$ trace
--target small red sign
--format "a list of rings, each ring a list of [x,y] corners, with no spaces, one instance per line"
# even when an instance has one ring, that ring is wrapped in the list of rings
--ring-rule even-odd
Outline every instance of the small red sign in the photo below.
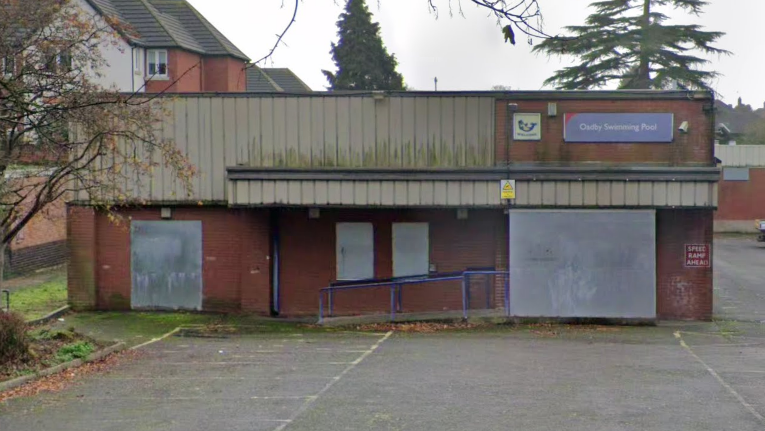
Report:
[[[708,244],[685,244],[685,267],[694,267],[707,268],[711,266],[711,246]]]

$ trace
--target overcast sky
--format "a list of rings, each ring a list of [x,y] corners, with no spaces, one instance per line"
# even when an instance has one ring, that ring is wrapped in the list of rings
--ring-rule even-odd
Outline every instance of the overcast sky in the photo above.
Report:
[[[449,17],[448,0],[435,0],[441,7],[439,19],[429,12],[426,0],[367,0],[375,20],[381,24],[383,40],[389,51],[395,54],[399,62],[399,69],[409,86],[419,90],[433,90],[433,77],[438,77],[438,90],[488,90],[494,85],[507,85],[514,89],[535,90],[544,89],[542,82],[556,70],[572,61],[531,54],[531,47],[522,38],[516,46],[505,44],[495,20],[466,0],[462,0],[465,18],[456,15]],[[709,67],[723,74],[713,85],[723,100],[732,104],[739,97],[756,108],[764,106],[765,90],[762,25],[765,14],[765,0],[711,0],[703,15],[696,17],[672,12],[678,23],[698,23],[710,30],[727,32],[717,45],[732,52],[732,56],[712,57]],[[331,42],[337,39],[336,22],[345,0],[301,0],[297,20],[266,67],[289,67],[315,90],[324,90],[327,84],[320,70],[334,68],[329,51]],[[235,44],[254,60],[266,55],[292,14],[293,0],[275,0],[188,0]],[[592,0],[539,0],[545,20],[544,29],[551,34],[557,34],[563,26],[581,24],[589,13],[587,6]],[[455,6],[458,0],[451,0]]]

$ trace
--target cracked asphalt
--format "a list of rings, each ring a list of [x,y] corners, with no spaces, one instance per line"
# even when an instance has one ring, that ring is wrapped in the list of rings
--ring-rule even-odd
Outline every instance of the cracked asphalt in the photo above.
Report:
[[[561,326],[495,327],[466,331],[430,333],[315,333],[230,335],[225,338],[171,338],[145,347],[143,356],[102,374],[88,376],[64,391],[11,400],[0,405],[0,430],[272,430],[551,430],[763,430],[765,424],[765,333],[762,328],[764,298],[759,266],[765,250],[742,238],[724,238],[716,243],[715,257],[718,304],[722,319],[713,323],[669,323],[654,327],[611,327]]]

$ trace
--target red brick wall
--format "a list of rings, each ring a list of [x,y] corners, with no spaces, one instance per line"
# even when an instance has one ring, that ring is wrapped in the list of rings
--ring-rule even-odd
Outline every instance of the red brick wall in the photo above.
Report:
[[[727,181],[721,180],[719,184],[719,207],[715,215],[715,220],[728,220],[745,221],[750,220],[752,231],[754,228],[754,222],[758,219],[765,219],[765,168],[749,168],[749,174],[750,176],[749,181]]]
[[[173,208],[173,220],[202,220],[203,235],[203,309],[208,310],[232,311],[241,309],[266,314],[270,309],[269,299],[270,285],[269,277],[270,259],[269,220],[267,211],[232,210],[225,208]],[[97,307],[101,309],[129,309],[131,287],[130,264],[130,232],[129,225],[131,220],[160,220],[160,209],[155,207],[119,211],[123,221],[118,224],[111,222],[103,212],[89,218],[81,216],[82,208],[72,207],[74,211],[69,223],[70,231],[78,226],[83,230],[88,223],[95,224],[94,253],[86,256],[72,252],[69,268],[87,268],[90,261],[95,261],[95,284],[98,288]],[[76,272],[70,275],[70,292],[80,295],[80,283],[72,283]],[[82,248],[77,239],[71,239],[70,243],[78,249]]]
[[[203,91],[214,92],[244,92],[246,88],[246,82],[244,69],[245,63],[241,60],[230,57],[206,57],[204,60],[204,86]]]
[[[468,220],[457,220],[455,210],[403,210],[322,210],[319,219],[309,219],[307,210],[283,210],[279,218],[281,251],[280,264],[281,313],[288,315],[316,314],[318,310],[319,290],[336,279],[336,243],[335,222],[372,222],[374,229],[375,251],[375,277],[383,278],[392,277],[392,222],[428,222],[430,234],[430,262],[435,264],[438,272],[461,271],[468,267],[493,267],[495,263],[496,236],[503,233],[504,214],[499,210],[470,210]],[[404,311],[435,311],[445,309],[460,309],[462,303],[460,281],[406,287],[403,294]],[[335,297],[335,313],[340,314],[390,310],[390,294],[388,288],[337,293]],[[485,307],[482,284],[477,280],[472,287],[474,308]]]
[[[203,91],[202,81],[203,69],[203,64],[200,55],[186,51],[171,48],[168,52],[168,79],[164,80],[155,79],[151,80],[146,83],[146,92],[151,93],[155,93],[165,91],[172,93],[198,92]],[[173,84],[174,80],[181,78],[177,83]],[[186,75],[182,75],[187,71]]]
[[[69,257],[67,274],[68,296],[69,303],[76,309],[95,309],[97,304],[95,269],[96,265],[96,212],[90,208],[74,206],[69,206],[68,210],[67,237]]]
[[[685,268],[685,244],[713,244],[713,210],[657,210],[657,317],[662,320],[682,320],[689,319],[708,320],[712,318],[713,290],[713,275],[712,268]]]
[[[713,133],[712,128],[713,118],[703,112],[703,106],[710,101],[653,100],[572,100],[526,101],[498,100],[496,104],[496,161],[501,164],[507,160],[507,136],[513,129],[507,127],[507,103],[518,103],[518,113],[542,113],[542,141],[514,141],[510,143],[510,162],[554,162],[559,163],[576,162],[635,163],[647,163],[668,165],[713,165]],[[630,144],[608,144],[564,143],[563,138],[564,113],[587,113],[671,112],[675,113],[675,125],[687,120],[691,126],[688,134],[682,134],[675,130],[674,142],[670,144],[652,144],[648,143]],[[557,102],[558,115],[552,118],[547,116],[548,102]]]

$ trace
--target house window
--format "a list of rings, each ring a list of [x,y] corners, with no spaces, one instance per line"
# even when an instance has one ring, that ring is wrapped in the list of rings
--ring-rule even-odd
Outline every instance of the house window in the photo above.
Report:
[[[12,56],[5,56],[0,62],[0,66],[3,74],[8,76],[15,75],[15,58]]]
[[[428,223],[393,223],[392,228],[393,270],[393,276],[398,277],[424,275],[429,274],[429,227]]]
[[[66,73],[72,71],[73,63],[71,52],[67,50],[63,50],[59,52],[51,51],[45,56],[44,70],[51,73]]]
[[[148,60],[148,73],[149,77],[168,77],[167,50],[150,50],[147,52]]]
[[[337,275],[337,280],[359,280],[374,278],[374,241],[373,227],[371,223],[336,223],[336,241]]]
[[[57,58],[58,66],[59,67],[58,71],[64,73],[72,71],[73,67],[73,62],[71,52],[64,50],[59,53]]]
[[[143,71],[144,60],[143,55],[143,50],[136,48],[135,48],[133,52],[134,58],[133,60],[134,70],[137,74],[141,74]]]

